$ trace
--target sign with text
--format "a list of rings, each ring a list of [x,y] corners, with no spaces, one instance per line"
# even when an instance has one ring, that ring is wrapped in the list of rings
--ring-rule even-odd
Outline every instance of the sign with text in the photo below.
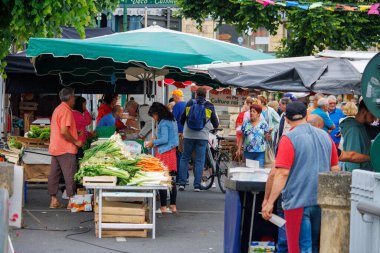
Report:
[[[232,95],[231,89],[225,89],[221,91],[213,90],[212,89],[209,93],[209,98],[210,102],[217,106],[239,107],[243,105],[246,98],[249,94],[249,90],[241,90],[236,92],[236,95]]]
[[[176,0],[126,0],[127,5],[132,5],[132,6],[136,5],[140,6],[147,5],[155,6],[153,5],[168,6],[172,6],[176,5]],[[122,0],[121,3],[124,3],[124,1]]]

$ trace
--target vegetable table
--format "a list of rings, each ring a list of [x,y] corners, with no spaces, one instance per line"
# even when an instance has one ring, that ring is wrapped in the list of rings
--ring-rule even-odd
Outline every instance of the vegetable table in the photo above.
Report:
[[[102,229],[152,229],[152,239],[155,239],[156,215],[155,216],[156,208],[156,194],[157,190],[166,190],[169,188],[166,186],[101,186],[94,185],[92,186],[87,186],[86,188],[95,190],[97,194],[99,211],[98,232],[98,238],[102,238]],[[124,198],[126,197],[131,198],[143,198],[148,199],[150,220],[153,223],[147,224],[141,224],[119,223],[102,223],[102,217],[103,197]]]

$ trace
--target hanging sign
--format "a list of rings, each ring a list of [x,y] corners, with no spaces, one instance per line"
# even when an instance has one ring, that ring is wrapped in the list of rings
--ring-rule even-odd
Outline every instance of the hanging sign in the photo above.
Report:
[[[232,95],[231,89],[225,89],[221,91],[213,90],[209,91],[209,98],[210,102],[217,106],[239,107],[243,105],[246,98],[249,94],[248,90],[240,90],[236,92],[236,95]]]
[[[144,6],[156,6],[158,5],[162,7],[163,6],[175,6],[176,4],[176,0],[126,0],[128,7],[139,6],[137,7]],[[123,3],[123,1],[120,2]]]

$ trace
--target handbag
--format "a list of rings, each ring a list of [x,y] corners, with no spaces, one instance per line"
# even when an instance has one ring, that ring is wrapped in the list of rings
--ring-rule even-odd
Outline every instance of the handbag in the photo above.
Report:
[[[271,142],[266,141],[265,158],[265,168],[272,168],[275,162],[275,157]]]

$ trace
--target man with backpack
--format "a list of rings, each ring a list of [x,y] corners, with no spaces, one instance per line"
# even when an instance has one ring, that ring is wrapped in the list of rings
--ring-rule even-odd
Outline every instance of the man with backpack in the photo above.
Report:
[[[203,173],[206,155],[206,151],[208,142],[209,132],[212,128],[212,127],[217,128],[219,124],[218,119],[215,112],[214,105],[205,99],[207,90],[201,87],[196,90],[196,99],[193,99],[187,102],[185,111],[182,115],[181,119],[181,123],[184,127],[183,135],[184,137],[184,150],[181,158],[179,172],[179,181],[180,185],[179,190],[184,191],[187,179],[187,172],[189,167],[189,163],[194,150],[196,155],[194,170],[194,191],[198,193],[201,189],[201,180]]]

